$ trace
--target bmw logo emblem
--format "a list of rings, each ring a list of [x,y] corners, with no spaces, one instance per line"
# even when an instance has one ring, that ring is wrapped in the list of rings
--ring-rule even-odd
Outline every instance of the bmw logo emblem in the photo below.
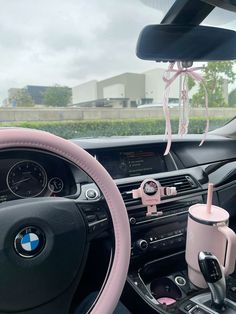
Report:
[[[43,232],[38,228],[34,227],[27,227],[25,228],[19,232],[15,238],[14,245],[16,252],[21,256],[26,258],[30,258],[34,257],[40,253],[43,249],[45,245],[45,236]]]

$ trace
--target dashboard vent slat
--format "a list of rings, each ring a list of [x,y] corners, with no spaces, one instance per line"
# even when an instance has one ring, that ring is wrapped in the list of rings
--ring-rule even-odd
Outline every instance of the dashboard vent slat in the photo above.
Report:
[[[197,188],[198,186],[192,177],[186,175],[182,175],[180,176],[172,177],[160,179],[159,180],[162,186],[172,186],[176,187],[178,193],[179,192],[183,192]]]

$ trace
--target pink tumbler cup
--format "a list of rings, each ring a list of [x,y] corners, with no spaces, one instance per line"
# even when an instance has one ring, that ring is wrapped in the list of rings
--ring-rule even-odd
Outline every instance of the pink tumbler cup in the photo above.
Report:
[[[207,286],[205,281],[201,273],[198,263],[198,255],[200,251],[210,252],[217,257],[224,270],[225,275],[228,275],[234,272],[236,256],[236,235],[233,230],[228,227],[229,217],[229,213],[222,208],[211,204],[213,185],[209,186],[208,200],[207,204],[197,204],[190,207],[189,212],[187,229],[186,250],[186,261],[188,265],[188,275],[191,282],[196,286],[202,288],[206,288]]]

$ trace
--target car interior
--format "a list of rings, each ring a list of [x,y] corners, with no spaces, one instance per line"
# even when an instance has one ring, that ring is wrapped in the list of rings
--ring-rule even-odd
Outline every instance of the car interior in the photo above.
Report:
[[[43,314],[129,314],[157,313],[194,314],[236,313],[236,274],[235,270],[236,250],[236,119],[234,118],[223,126],[207,133],[203,145],[199,146],[203,138],[203,134],[189,134],[183,137],[172,135],[170,150],[166,153],[167,142],[162,135],[148,135],[78,138],[67,140],[43,131],[12,127],[0,128],[0,169],[1,173],[0,194],[0,313]],[[227,11],[236,12],[236,1],[218,0],[176,0],[159,25],[146,25],[137,38],[136,58],[168,63],[181,62],[185,69],[191,68],[193,62],[236,60],[236,31],[200,25],[210,13],[219,7]]]

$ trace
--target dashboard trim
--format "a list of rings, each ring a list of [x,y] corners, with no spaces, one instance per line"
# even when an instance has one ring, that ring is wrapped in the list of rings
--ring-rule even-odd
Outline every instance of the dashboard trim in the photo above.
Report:
[[[145,220],[136,222],[135,225],[140,225],[155,222],[153,221],[157,221],[173,217],[174,216],[186,215],[188,212],[188,210],[184,211],[178,213],[167,215],[166,215],[159,217],[153,218],[149,220]]]

